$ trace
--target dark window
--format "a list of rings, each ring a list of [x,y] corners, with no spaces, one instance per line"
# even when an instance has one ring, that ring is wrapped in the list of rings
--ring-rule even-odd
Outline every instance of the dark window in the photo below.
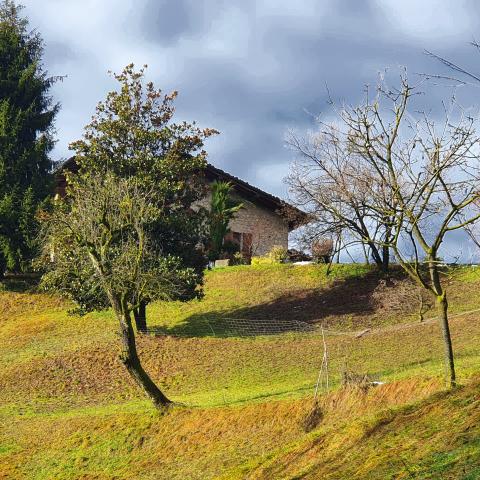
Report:
[[[232,242],[238,245],[239,249],[241,249],[242,243],[242,234],[238,232],[231,232],[232,234]]]
[[[252,250],[253,236],[251,233],[243,233],[242,235],[242,239],[241,250],[243,254],[245,257],[250,258],[252,254]]]
[[[234,244],[238,247],[238,251],[242,253],[245,257],[249,259],[252,255],[252,251],[253,235],[249,233],[232,232],[228,232],[224,239],[225,243],[229,242]]]

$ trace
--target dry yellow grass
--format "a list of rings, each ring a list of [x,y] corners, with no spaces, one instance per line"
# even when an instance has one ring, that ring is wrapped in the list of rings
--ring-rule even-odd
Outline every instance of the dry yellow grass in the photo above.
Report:
[[[195,479],[214,478],[230,471],[225,478],[235,477],[237,467],[254,459],[265,462],[274,454],[279,454],[292,444],[310,438],[302,429],[302,422],[311,407],[311,398],[302,400],[265,402],[242,406],[205,409],[192,409],[178,408],[161,417],[145,403],[135,403],[113,406],[76,409],[63,412],[32,413],[27,411],[22,415],[14,415],[9,423],[2,428],[2,439],[15,439],[15,448],[0,457],[1,472],[10,471],[10,478],[116,478],[120,479],[135,478]],[[424,398],[439,387],[435,382],[404,381],[374,388],[366,392],[359,389],[342,390],[323,397],[321,406],[325,416],[320,428],[334,430],[382,409],[401,405]],[[264,478],[281,478],[273,475]]]
[[[451,480],[480,478],[480,399],[478,394],[480,385],[478,379],[455,391],[438,393],[418,403],[404,407],[380,409],[372,402],[362,416],[353,419],[347,415],[334,425],[328,422],[319,427],[313,434],[265,461],[258,460],[257,464],[239,470],[223,478],[262,479],[291,479],[295,478],[316,479],[339,479],[351,478],[368,480],[399,479],[425,479]]]
[[[312,393],[322,355],[322,340],[320,335],[283,335],[253,339],[201,337],[188,338],[140,337],[138,349],[147,369],[172,398],[187,405],[160,416],[137,392],[118,361],[118,340],[112,315],[107,311],[80,318],[66,315],[67,304],[53,297],[28,293],[0,292],[0,373],[0,479],[72,479],[349,478],[478,478],[473,455],[480,456],[478,413],[480,316],[477,312],[451,319],[459,378],[466,387],[450,394],[437,394],[443,390],[441,336],[436,322],[406,326],[403,314],[387,321],[402,326],[372,331],[356,339],[355,335],[327,336],[332,391],[320,397],[321,423],[309,434],[301,427],[312,406]],[[294,287],[302,300],[309,289],[328,290],[331,286],[314,267],[296,269],[276,267],[256,270],[244,268],[209,273],[204,301],[185,304],[156,305],[150,309],[153,324],[169,321],[171,328],[218,312],[219,299],[227,299],[224,311],[249,309],[272,304]],[[457,311],[472,308],[480,299],[472,295],[480,280],[470,274],[451,282],[452,303]],[[339,389],[340,374],[345,367],[356,372],[372,374],[387,383],[371,389]],[[334,327],[347,326],[350,332],[364,327],[365,314],[357,308],[357,313],[328,317]]]

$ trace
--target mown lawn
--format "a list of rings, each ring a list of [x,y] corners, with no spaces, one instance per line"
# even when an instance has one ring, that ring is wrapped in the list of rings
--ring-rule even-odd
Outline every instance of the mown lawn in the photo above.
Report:
[[[291,478],[316,477],[327,468],[314,459],[324,443],[323,434],[334,431],[339,443],[355,437],[350,429],[397,409],[421,400],[443,389],[441,336],[436,322],[416,322],[415,292],[396,283],[388,287],[365,266],[338,266],[328,279],[322,266],[284,266],[235,267],[207,272],[204,300],[185,303],[156,304],[149,307],[149,324],[161,331],[180,336],[139,337],[139,349],[146,368],[172,399],[185,405],[161,417],[138,393],[118,361],[118,340],[111,312],[100,312],[81,318],[67,315],[68,304],[56,298],[29,292],[3,291],[0,296],[0,478],[70,479],[77,478],[217,478]],[[224,317],[257,319],[293,318],[326,325],[331,393],[320,397],[325,414],[320,427],[307,435],[300,424],[311,408],[313,391],[323,353],[323,341],[319,332],[238,338],[225,331]],[[480,368],[480,312],[452,317],[452,331],[460,383],[470,386],[452,395],[477,410],[471,396]],[[480,284],[480,271],[464,267],[449,278],[449,292],[453,313],[480,308],[480,299],[475,294]],[[429,465],[465,465],[469,473],[473,468],[465,449],[480,454],[478,443],[468,441],[450,460],[425,448],[414,461],[417,471],[394,478],[424,478]],[[367,375],[386,383],[368,392],[339,390],[341,372],[346,370]],[[413,453],[416,430],[404,431],[398,423],[399,438],[408,439]],[[387,455],[390,431],[379,430],[378,442],[386,442],[380,455]],[[389,472],[407,468],[395,458]],[[447,425],[455,431],[464,427],[460,419]],[[346,455],[332,443],[328,454]],[[447,448],[448,438],[441,437],[438,449]],[[422,405],[414,421],[423,422]],[[351,461],[361,470],[361,455]],[[390,296],[401,290],[400,297],[388,302]],[[371,329],[357,338],[356,332]],[[404,457],[413,461],[408,449]]]

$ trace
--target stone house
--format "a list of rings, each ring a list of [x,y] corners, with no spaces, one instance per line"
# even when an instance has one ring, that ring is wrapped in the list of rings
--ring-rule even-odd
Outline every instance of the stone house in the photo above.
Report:
[[[232,196],[243,203],[243,207],[236,215],[229,225],[230,231],[225,239],[237,244],[241,252],[247,257],[265,255],[275,246],[282,246],[288,249],[288,238],[290,232],[306,221],[306,214],[276,197],[208,163],[205,173],[206,182],[221,181],[231,182],[232,188]],[[65,192],[66,180],[63,172],[67,170],[75,172],[77,168],[73,157],[65,162],[59,170],[56,177],[56,193],[63,196]],[[198,205],[208,208],[210,204],[210,193]]]
[[[232,186],[232,196],[244,204],[229,225],[230,231],[225,239],[238,244],[240,250],[246,257],[266,255],[274,246],[282,246],[288,249],[288,241],[289,233],[303,223],[306,217],[304,213],[280,199],[228,173],[209,164],[205,173],[206,178],[210,183],[214,181],[223,181],[230,182]],[[211,196],[207,194],[206,199],[202,202],[204,206],[209,206]]]

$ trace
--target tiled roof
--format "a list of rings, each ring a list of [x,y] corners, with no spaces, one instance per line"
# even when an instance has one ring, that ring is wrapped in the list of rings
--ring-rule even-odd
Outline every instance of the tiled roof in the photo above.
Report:
[[[217,180],[230,182],[237,193],[253,203],[260,205],[281,215],[287,210],[289,211],[289,218],[288,223],[291,230],[306,222],[308,217],[306,213],[289,204],[281,199],[258,188],[210,164],[208,164],[205,170],[205,175],[208,180],[212,181]],[[75,172],[78,168],[73,156],[59,166],[57,169],[56,181],[57,185],[57,193],[64,194],[66,183],[64,175],[62,174],[63,170],[69,170]]]
[[[285,201],[254,186],[237,177],[230,174],[208,163],[205,173],[208,180],[219,180],[231,182],[234,188],[239,194],[255,203],[257,203],[275,211],[282,211],[288,208],[292,213],[296,213],[299,217],[299,221],[302,218],[306,218],[306,214],[286,202]]]

